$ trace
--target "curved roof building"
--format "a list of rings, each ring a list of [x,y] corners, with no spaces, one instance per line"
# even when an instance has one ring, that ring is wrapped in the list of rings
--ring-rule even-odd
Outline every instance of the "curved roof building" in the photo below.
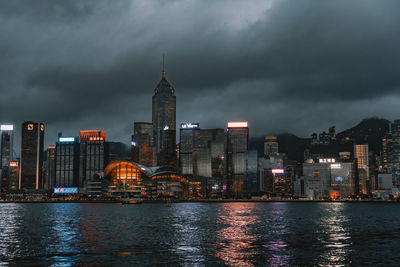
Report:
[[[137,196],[158,197],[176,197],[174,198],[182,197],[186,195],[185,189],[189,183],[187,179],[177,173],[176,167],[172,166],[149,167],[136,163],[128,161],[114,161],[107,165],[104,172],[104,178],[110,182],[109,190],[112,194],[119,193],[133,193]]]

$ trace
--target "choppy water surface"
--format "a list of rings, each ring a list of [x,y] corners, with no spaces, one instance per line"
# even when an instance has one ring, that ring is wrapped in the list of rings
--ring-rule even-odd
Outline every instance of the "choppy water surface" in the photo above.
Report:
[[[399,245],[400,241],[400,204],[370,203],[177,203],[169,207],[164,204],[123,205],[115,204],[63,204],[0,204],[0,262],[21,265],[119,265],[142,266],[146,265],[223,266],[250,266],[315,265],[389,265],[398,266],[400,261]]]

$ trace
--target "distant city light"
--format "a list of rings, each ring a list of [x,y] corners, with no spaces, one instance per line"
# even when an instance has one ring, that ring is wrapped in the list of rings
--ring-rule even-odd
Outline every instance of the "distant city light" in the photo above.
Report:
[[[340,164],[336,163],[338,164],[331,164],[330,167],[331,165],[331,169],[341,169],[341,164]]]
[[[228,128],[243,128],[248,127],[248,122],[228,122]]]
[[[321,158],[320,160],[319,158],[319,163],[335,163],[335,159],[333,158]]]
[[[165,126],[163,130],[168,130],[170,128],[167,126]]]
[[[75,137],[60,137],[59,140],[59,142],[75,142]]]
[[[134,141],[132,141],[131,144],[131,146],[136,146],[138,144]]]
[[[13,125],[1,125],[0,128],[0,130],[5,131],[9,131],[13,130]]]
[[[284,173],[284,169],[272,169],[272,173],[275,174],[283,174]]]
[[[18,161],[9,161],[9,166],[12,167],[17,167],[18,165]]]

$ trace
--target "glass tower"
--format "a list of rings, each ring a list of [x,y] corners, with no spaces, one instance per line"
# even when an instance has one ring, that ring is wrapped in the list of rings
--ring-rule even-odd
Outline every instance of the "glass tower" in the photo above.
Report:
[[[176,97],[174,94],[174,89],[166,79],[166,74],[163,70],[162,74],[162,78],[154,90],[154,95],[152,98],[152,113],[153,135],[153,141],[155,152],[155,159],[153,163],[159,166],[168,165],[176,166]]]
[[[13,160],[13,134],[14,130],[13,125],[2,125],[0,126],[1,134],[1,140],[0,147],[1,151],[0,155],[1,159],[0,165],[1,164],[0,168],[6,167],[8,166],[8,162]]]
[[[43,156],[44,144],[44,132],[45,128],[43,123],[38,123],[30,121],[25,121],[22,125],[21,159],[20,170],[20,176],[19,189],[28,191],[42,189],[43,184],[42,177]]]

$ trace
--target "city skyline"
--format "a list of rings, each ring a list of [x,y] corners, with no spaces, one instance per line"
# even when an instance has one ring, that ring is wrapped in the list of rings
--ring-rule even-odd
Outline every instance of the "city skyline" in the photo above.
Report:
[[[399,266],[400,256],[392,250],[400,241],[398,217],[400,210],[400,64],[400,0],[352,0],[221,0],[213,1],[191,0],[0,0],[0,265],[139,266]]]
[[[291,132],[302,137],[308,137],[310,128],[317,133],[335,124],[339,130],[348,128],[366,117],[378,116],[393,120],[400,114],[400,109],[397,105],[399,83],[396,71],[400,61],[396,52],[399,42],[396,14],[398,3],[388,1],[383,5],[372,1],[323,3],[312,1],[299,1],[295,6],[286,1],[262,1],[249,6],[239,2],[231,2],[228,9],[221,1],[208,6],[196,1],[187,3],[184,12],[179,4],[163,3],[120,2],[113,5],[99,1],[89,2],[61,1],[37,2],[32,7],[30,2],[13,1],[4,4],[0,15],[5,23],[0,26],[4,36],[0,89],[4,96],[1,101],[1,121],[14,123],[17,131],[24,120],[44,121],[47,125],[46,146],[53,143],[59,131],[66,135],[74,135],[81,129],[102,129],[109,133],[110,140],[129,142],[134,121],[150,121],[151,114],[146,107],[152,102],[148,97],[157,82],[161,68],[161,54],[166,53],[166,69],[169,79],[177,91],[177,122],[199,122],[203,127],[212,128],[220,127],[228,121],[249,121],[254,136]],[[151,18],[168,16],[168,23]],[[20,137],[15,135],[16,145]]]

